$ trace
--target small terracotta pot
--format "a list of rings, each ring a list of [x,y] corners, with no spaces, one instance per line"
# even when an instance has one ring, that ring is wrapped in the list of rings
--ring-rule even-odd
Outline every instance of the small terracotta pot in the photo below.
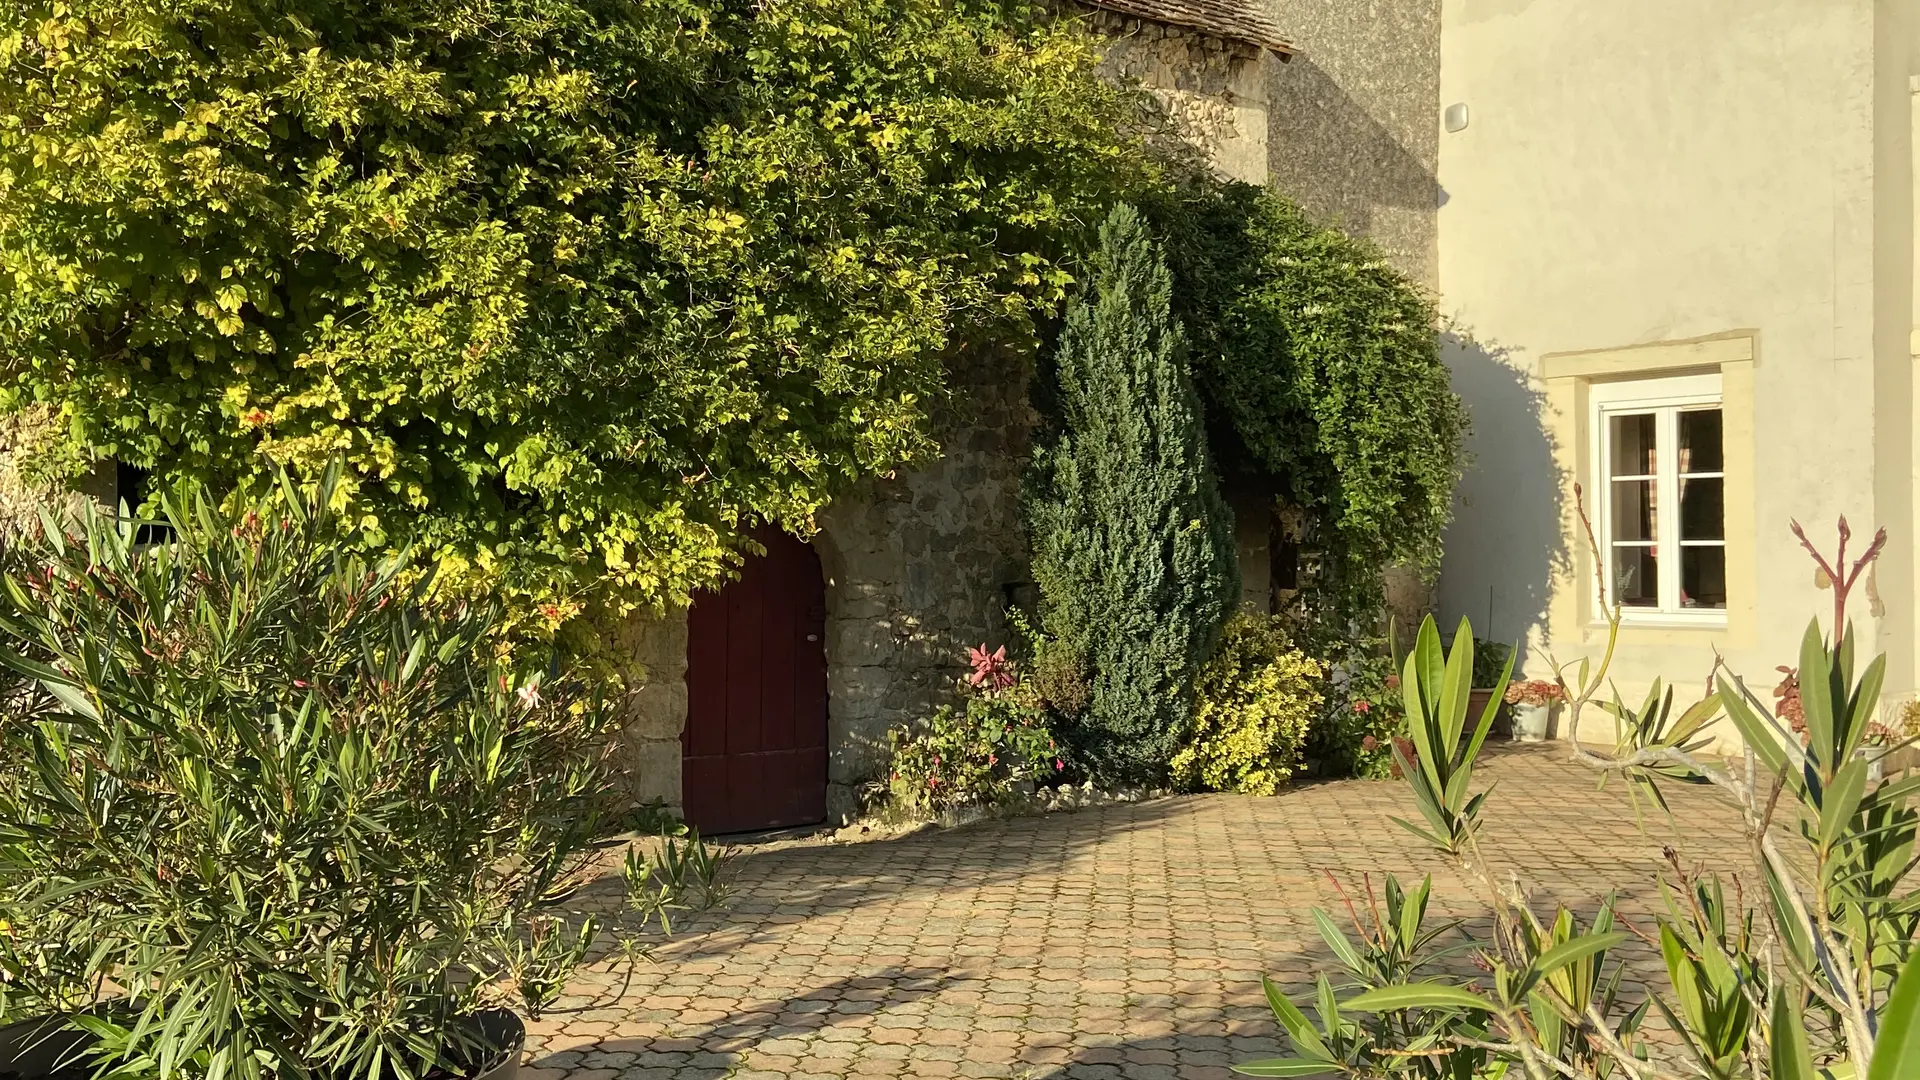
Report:
[[[1466,731],[1471,732],[1477,725],[1489,702],[1493,700],[1494,690],[1490,688],[1476,688],[1470,690],[1468,711],[1466,721]],[[1511,722],[1510,711],[1505,703],[1501,702],[1492,724],[1489,737],[1511,737]]]

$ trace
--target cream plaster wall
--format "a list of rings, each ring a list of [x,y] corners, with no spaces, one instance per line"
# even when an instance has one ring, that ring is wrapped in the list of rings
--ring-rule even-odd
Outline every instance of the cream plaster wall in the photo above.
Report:
[[[1525,641],[1524,670],[1547,673],[1546,651],[1565,660],[1597,651],[1591,606],[1581,603],[1589,580],[1573,543],[1572,483],[1582,467],[1583,385],[1606,376],[1630,346],[1744,337],[1752,360],[1725,368],[1730,424],[1745,424],[1751,451],[1751,530],[1732,535],[1733,587],[1752,609],[1733,612],[1727,629],[1629,631],[1614,668],[1624,692],[1659,676],[1697,687],[1720,652],[1759,687],[1777,680],[1773,666],[1789,662],[1808,618],[1830,606],[1786,526],[1796,516],[1823,545],[1832,543],[1834,520],[1845,513],[1862,535],[1884,522],[1894,535],[1875,582],[1855,608],[1861,630],[1890,654],[1889,689],[1909,691],[1915,682],[1913,0],[1443,0],[1439,107],[1465,102],[1468,127],[1439,135],[1438,279],[1456,385],[1474,414],[1473,459],[1459,492],[1441,580],[1441,608]],[[1599,366],[1570,378],[1564,357],[1551,380],[1549,354],[1577,354]],[[1750,402],[1750,416],[1731,416],[1736,393]]]

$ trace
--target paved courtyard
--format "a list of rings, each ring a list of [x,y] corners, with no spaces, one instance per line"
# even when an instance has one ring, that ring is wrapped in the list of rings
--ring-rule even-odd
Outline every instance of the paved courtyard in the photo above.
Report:
[[[1474,920],[1489,910],[1478,889],[1388,819],[1417,816],[1401,784],[1353,781],[1307,785],[1268,799],[1212,794],[1009,820],[868,843],[789,842],[746,847],[734,862],[732,896],[722,909],[679,924],[617,1000],[607,1000],[623,976],[593,969],[574,990],[602,1000],[532,1024],[524,1080],[719,1080],[724,1077],[997,1077],[1192,1080],[1226,1077],[1229,1063],[1285,1052],[1260,993],[1262,973],[1303,994],[1328,960],[1310,919],[1314,905],[1344,913],[1334,881],[1357,892],[1362,873],[1435,874],[1435,914]],[[1533,889],[1543,915],[1556,899],[1587,912],[1612,889],[1632,922],[1660,908],[1656,881],[1668,843],[1692,863],[1736,847],[1734,817],[1705,790],[1674,798],[1680,836],[1655,814],[1642,832],[1617,781],[1597,792],[1593,774],[1547,749],[1501,748],[1480,772],[1493,783],[1485,854],[1503,880],[1515,873]],[[1650,949],[1641,953],[1635,973],[1658,972]],[[610,901],[610,881],[588,893]]]

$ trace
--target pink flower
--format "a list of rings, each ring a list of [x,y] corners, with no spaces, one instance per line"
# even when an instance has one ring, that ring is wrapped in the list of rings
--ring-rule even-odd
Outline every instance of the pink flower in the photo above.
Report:
[[[1353,711],[1357,713],[1364,714],[1369,712],[1371,707],[1369,701],[1363,700],[1358,700],[1353,703]]]
[[[307,681],[299,679],[294,679],[292,683],[295,688],[304,689],[310,685]]]
[[[997,755],[989,753],[988,764],[991,766],[997,764]]]
[[[1053,764],[1057,772],[1063,770],[1064,764],[1062,760],[1057,757]]]
[[[989,653],[983,642],[979,647],[968,649],[968,659],[974,670],[968,679],[969,685],[977,688],[985,686],[995,690],[1006,690],[1017,682],[1004,646]]]

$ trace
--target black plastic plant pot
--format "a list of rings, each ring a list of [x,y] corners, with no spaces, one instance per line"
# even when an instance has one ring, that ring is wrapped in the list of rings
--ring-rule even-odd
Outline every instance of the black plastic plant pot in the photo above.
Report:
[[[94,1070],[93,1063],[86,1052],[95,1041],[92,1035],[67,1027],[61,1018],[41,1017],[0,1026],[0,1080],[89,1080]]]
[[[66,1027],[61,1018],[42,1017],[0,1026],[0,1080],[91,1080],[96,1064],[86,1052],[96,1042],[92,1035]],[[515,1080],[525,1044],[525,1023],[509,1009],[487,1009],[455,1019],[467,1044],[486,1048],[474,1066],[455,1073],[433,1074],[435,1080]]]
[[[520,1017],[509,1009],[495,1008],[469,1014],[458,1021],[480,1045],[494,1048],[493,1052],[465,1074],[468,1080],[515,1080],[525,1045],[525,1027]]]

